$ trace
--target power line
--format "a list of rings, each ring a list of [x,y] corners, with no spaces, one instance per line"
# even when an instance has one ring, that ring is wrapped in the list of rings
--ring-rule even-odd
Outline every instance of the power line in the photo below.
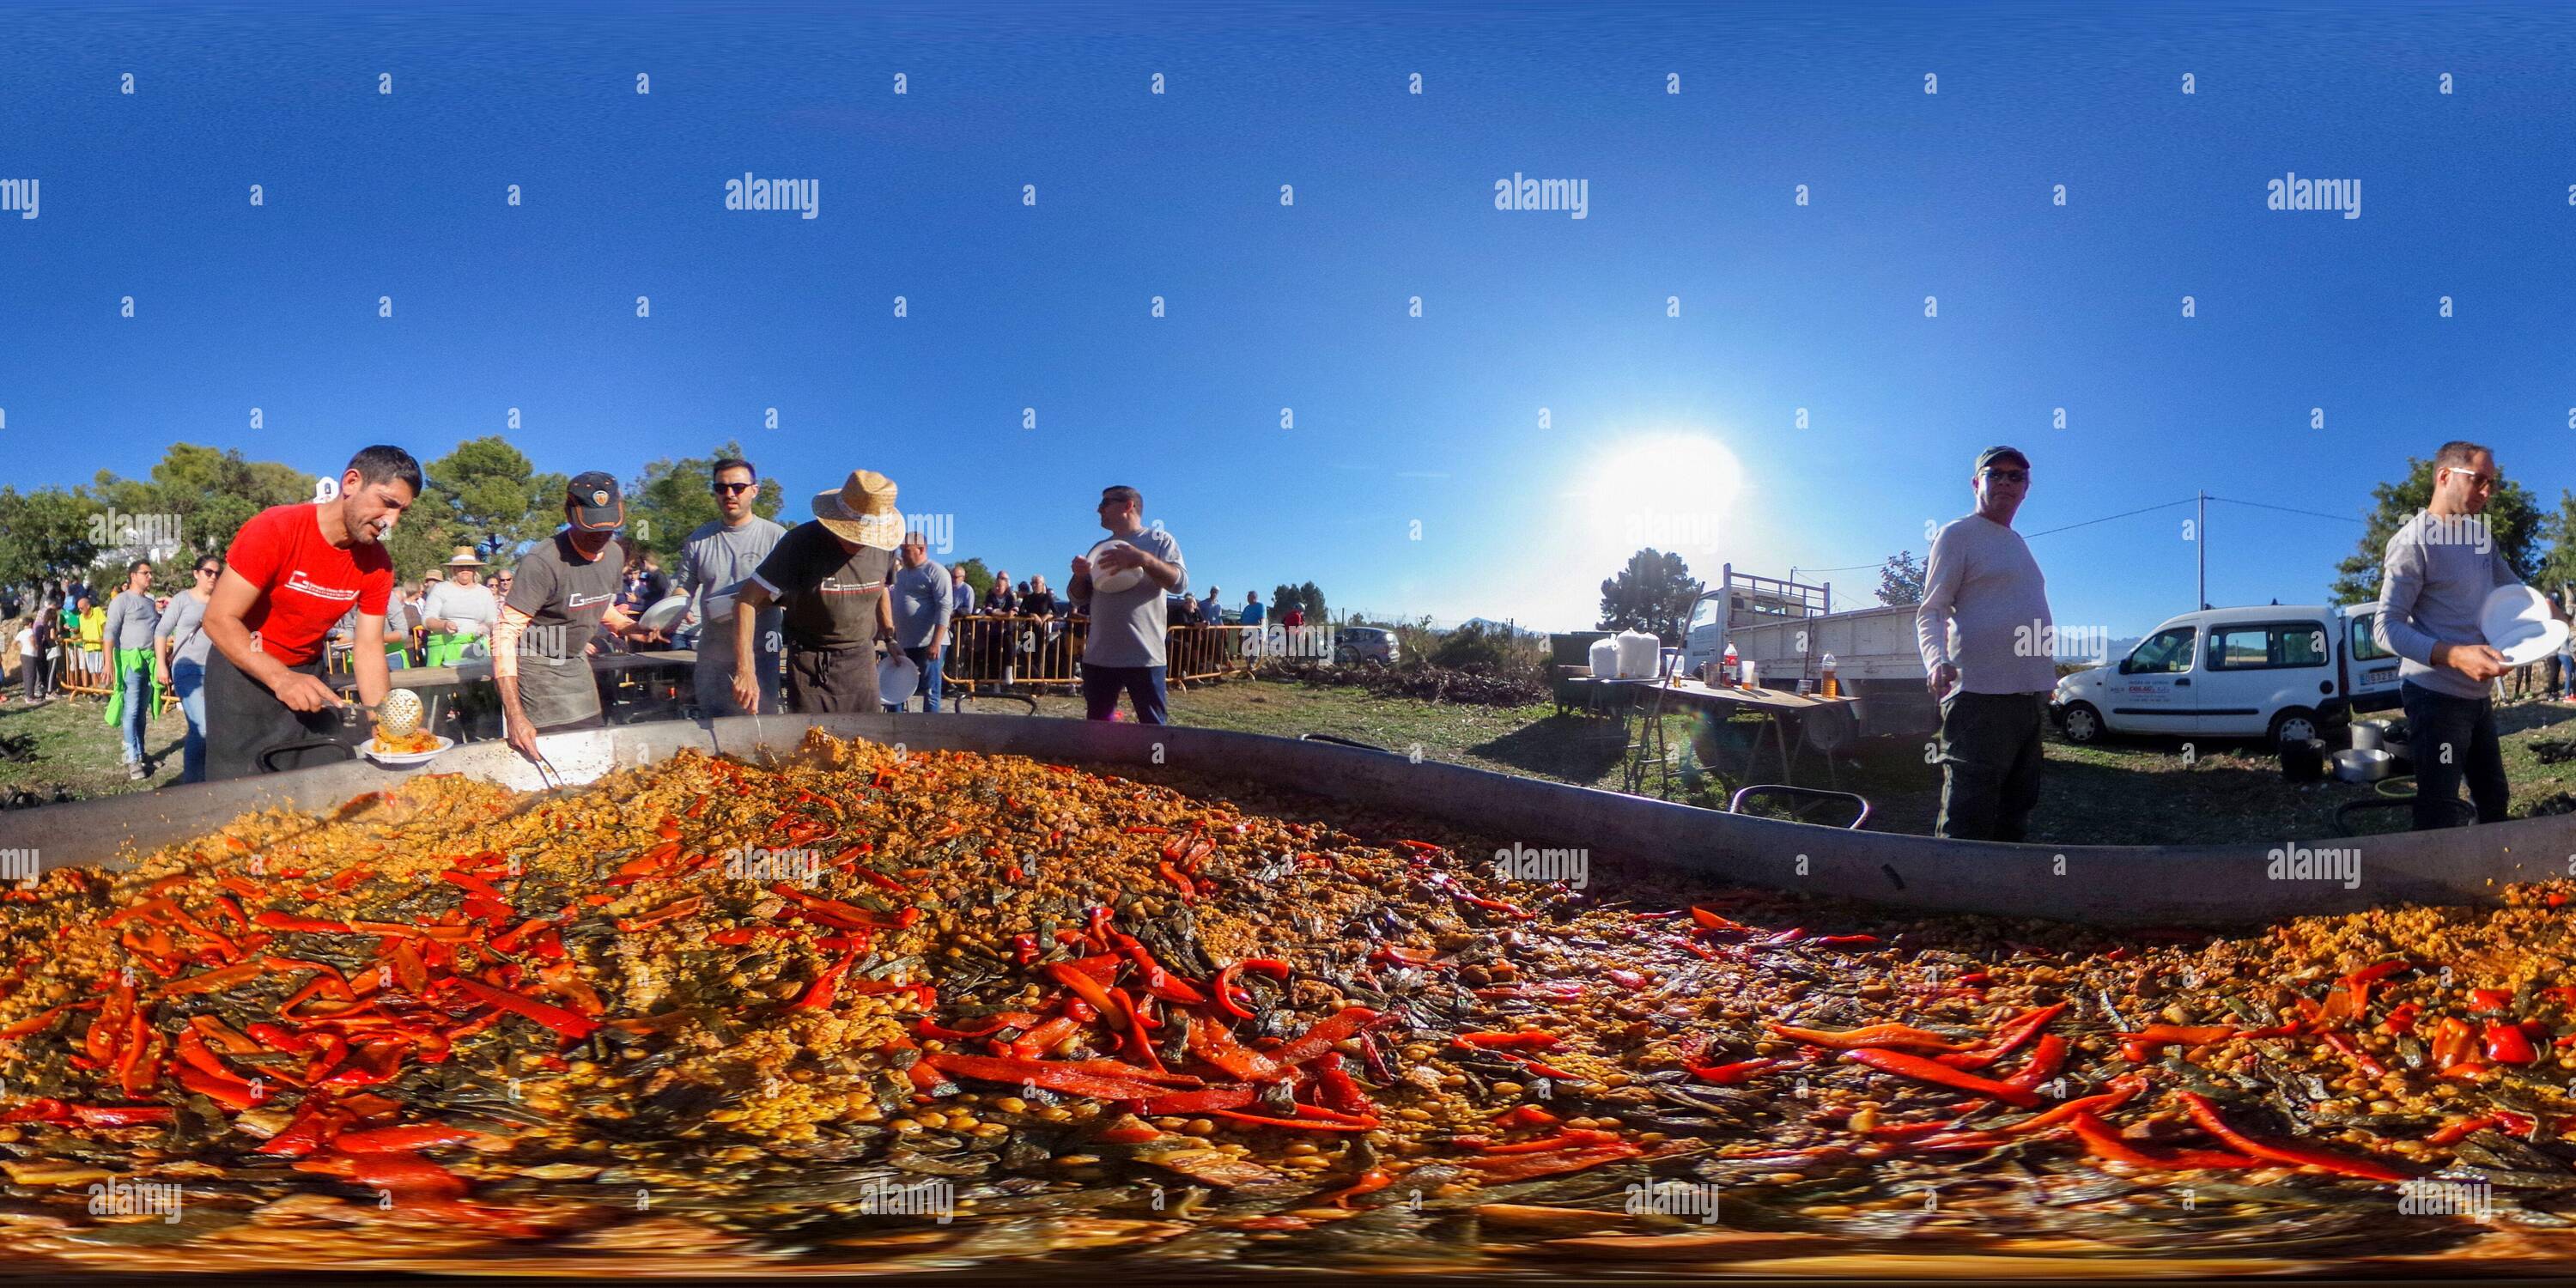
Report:
[[[2345,522],[2350,522],[2367,526],[2363,521],[2347,515],[2337,515],[2264,503],[2249,502],[2211,495],[2210,500],[2242,505]]]
[[[2025,534],[2025,540],[2045,535],[2066,531],[2167,508],[2195,503],[2198,498],[2183,498],[2175,501],[2145,507],[2117,514],[2046,530]]]

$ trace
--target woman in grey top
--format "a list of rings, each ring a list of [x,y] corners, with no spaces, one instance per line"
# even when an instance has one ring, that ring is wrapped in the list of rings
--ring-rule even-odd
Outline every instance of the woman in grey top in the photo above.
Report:
[[[205,733],[204,674],[211,642],[202,629],[205,610],[224,565],[220,556],[201,556],[193,571],[194,586],[172,596],[155,629],[156,680],[177,694],[187,724],[179,783],[192,783],[205,781]]]

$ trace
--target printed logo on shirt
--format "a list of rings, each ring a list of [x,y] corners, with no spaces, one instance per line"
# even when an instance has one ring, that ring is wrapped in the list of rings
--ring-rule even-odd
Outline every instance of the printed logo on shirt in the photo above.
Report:
[[[884,587],[884,582],[880,580],[863,582],[845,581],[828,576],[818,586],[819,592],[825,594],[860,594],[881,591]]]
[[[593,605],[611,601],[615,596],[613,592],[599,594],[585,597],[577,592],[568,594],[567,610],[577,610]]]
[[[304,570],[296,569],[291,571],[282,589],[311,595],[339,602],[355,601],[361,595],[359,590],[325,586],[314,582]]]

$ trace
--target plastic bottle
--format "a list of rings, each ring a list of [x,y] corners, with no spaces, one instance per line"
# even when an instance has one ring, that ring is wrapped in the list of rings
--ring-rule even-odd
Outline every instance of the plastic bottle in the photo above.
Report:
[[[1821,696],[1829,698],[1840,697],[1840,692],[1836,672],[1836,660],[1831,653],[1825,653],[1821,663]]]
[[[1739,663],[1738,653],[1730,641],[1726,647],[1718,675],[1718,687],[1729,688],[1736,687]]]

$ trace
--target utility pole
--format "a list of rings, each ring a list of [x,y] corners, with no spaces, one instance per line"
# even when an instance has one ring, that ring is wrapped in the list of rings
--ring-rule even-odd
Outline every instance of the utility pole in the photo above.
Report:
[[[2197,598],[2200,608],[2206,610],[2209,606],[2206,591],[2206,505],[2207,495],[2205,491],[2197,493],[2198,515],[2194,531],[2197,566]]]

